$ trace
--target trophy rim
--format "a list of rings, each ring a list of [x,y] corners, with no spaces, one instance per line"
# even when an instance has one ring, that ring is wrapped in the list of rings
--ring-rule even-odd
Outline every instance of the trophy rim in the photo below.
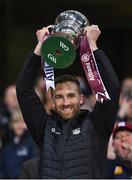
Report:
[[[67,20],[73,20],[79,24],[79,21],[75,20],[74,19],[69,17],[67,19],[66,17],[62,20],[61,16],[62,17],[64,17],[64,14],[72,13],[73,15],[76,14],[80,16],[82,19],[83,17],[84,23],[83,22],[84,26],[84,27],[88,25],[90,25],[90,24],[87,17],[82,13],[80,11],[74,10],[69,10],[71,9],[67,10],[66,10],[62,12],[59,14],[58,15],[55,19],[54,24],[56,25],[60,22]]]
[[[65,33],[69,33],[65,31],[65,27],[69,27],[67,29],[71,30],[72,31],[72,35],[75,36],[79,35],[78,34],[81,30],[81,28],[77,22],[73,20],[63,20],[65,21],[61,21],[60,24],[56,24],[54,27],[53,31],[56,32],[58,32],[60,30]],[[74,26],[74,31],[73,29]],[[72,23],[69,23],[70,22]]]

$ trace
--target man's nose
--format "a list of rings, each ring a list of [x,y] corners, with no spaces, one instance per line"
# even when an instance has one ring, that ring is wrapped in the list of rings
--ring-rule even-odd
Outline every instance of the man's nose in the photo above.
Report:
[[[69,105],[69,101],[67,97],[64,97],[63,100],[63,104],[66,105],[64,106]]]

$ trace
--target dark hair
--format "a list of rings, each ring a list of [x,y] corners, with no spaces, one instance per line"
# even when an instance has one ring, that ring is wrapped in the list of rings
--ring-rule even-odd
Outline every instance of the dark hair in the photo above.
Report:
[[[81,92],[80,88],[80,84],[76,77],[75,77],[71,75],[65,74],[66,75],[62,75],[55,78],[55,86],[60,83],[63,83],[69,81],[74,83],[74,85],[75,83],[78,89],[80,93]]]

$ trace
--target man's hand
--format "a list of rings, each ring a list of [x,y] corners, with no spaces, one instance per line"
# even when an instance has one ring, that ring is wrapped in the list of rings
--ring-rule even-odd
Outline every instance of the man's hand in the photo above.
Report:
[[[127,143],[128,144],[124,143],[122,145],[127,151],[127,160],[131,161],[132,163],[132,145]]]
[[[86,33],[88,40],[93,51],[97,49],[98,49],[97,46],[97,40],[101,32],[98,26],[99,25],[93,25],[85,27],[84,32],[85,33]]]
[[[45,27],[43,28],[39,30],[38,29],[36,33],[38,42],[34,50],[34,54],[38,55],[39,57],[41,54],[41,47],[44,41],[47,37],[48,34],[49,36],[49,31],[47,27]]]

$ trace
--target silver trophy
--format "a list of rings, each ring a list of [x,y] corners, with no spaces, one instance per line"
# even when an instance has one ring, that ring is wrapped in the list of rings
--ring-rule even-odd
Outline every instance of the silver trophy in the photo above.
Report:
[[[68,10],[61,13],[57,16],[55,20],[54,25],[52,25],[52,35],[49,36],[44,42],[42,46],[42,56],[47,63],[52,66],[56,68],[65,68],[69,66],[74,62],[76,55],[76,50],[79,46],[80,38],[79,38],[82,33],[84,28],[89,25],[89,22],[87,18],[81,13],[77,11],[73,10]]]
[[[55,24],[53,30],[54,33],[58,32],[61,33],[65,33],[72,37],[76,43],[77,38],[79,42],[79,38],[78,38],[84,28],[85,27],[89,25],[89,22],[87,18],[81,13],[77,11],[73,10],[68,10],[66,11],[65,11],[61,13],[57,16],[55,20]],[[76,44],[74,44],[75,46],[76,48]]]

